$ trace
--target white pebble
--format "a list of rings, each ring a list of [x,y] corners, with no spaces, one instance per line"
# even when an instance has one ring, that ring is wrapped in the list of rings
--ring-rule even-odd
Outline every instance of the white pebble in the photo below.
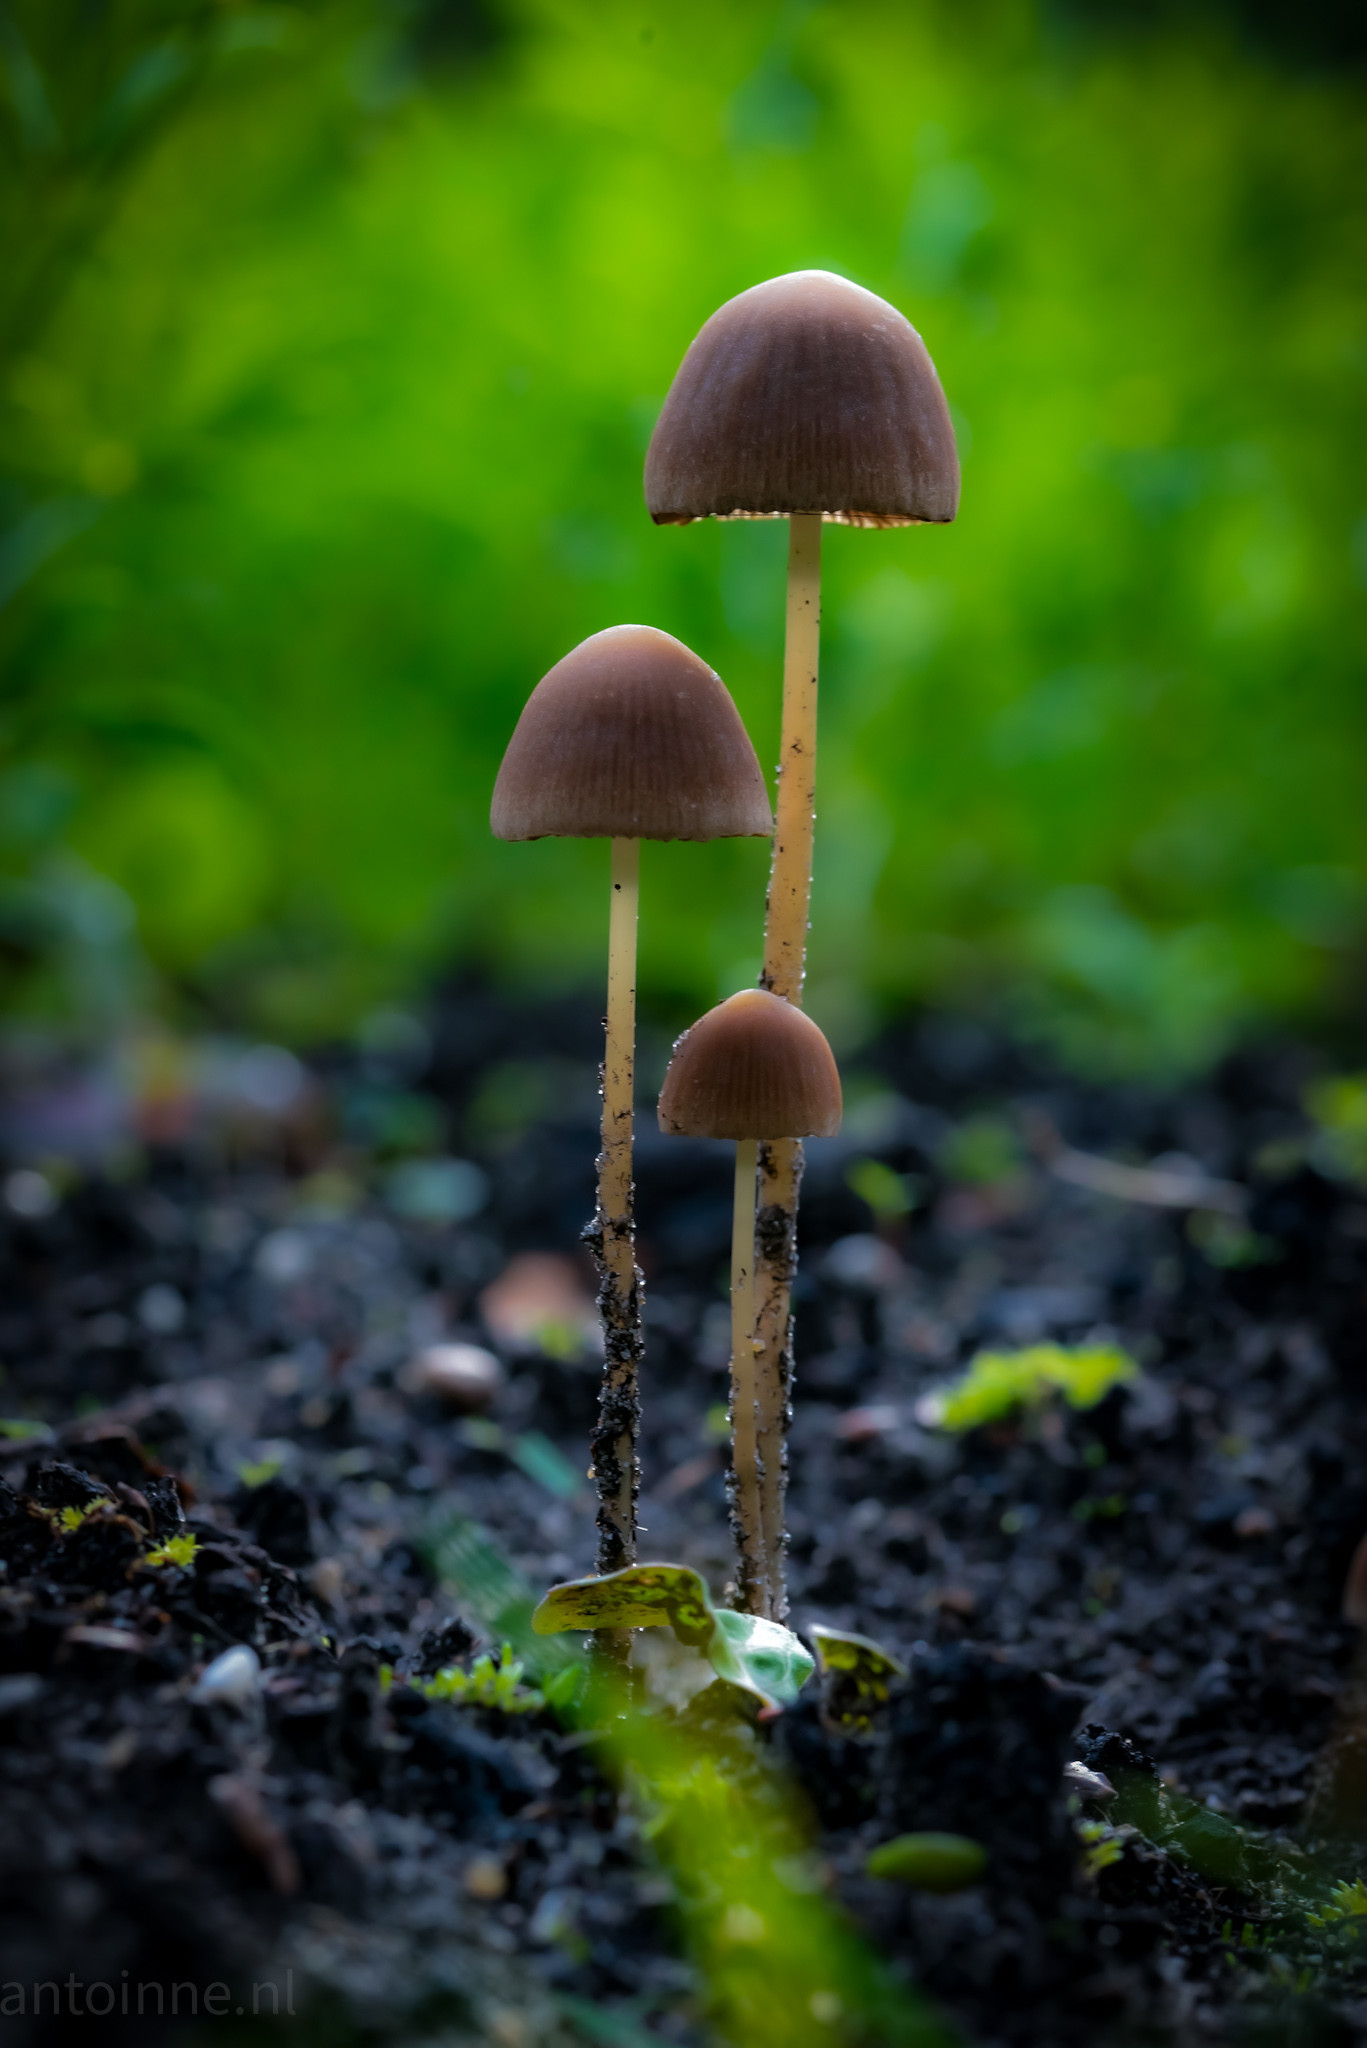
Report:
[[[56,1191],[46,1176],[36,1170],[20,1168],[10,1173],[4,1181],[4,1201],[13,1213],[26,1219],[41,1219],[53,1213],[59,1201]]]
[[[196,1704],[225,1705],[245,1711],[260,1694],[261,1666],[255,1651],[248,1645],[236,1645],[220,1654],[201,1672],[190,1693],[190,1700]]]
[[[400,1382],[408,1393],[432,1395],[461,1412],[474,1413],[488,1408],[503,1383],[503,1369],[496,1355],[482,1347],[465,1343],[447,1343],[428,1346],[407,1363]]]
[[[187,1305],[177,1289],[165,1283],[154,1283],[143,1292],[137,1304],[138,1318],[144,1329],[155,1335],[170,1335],[180,1330],[185,1320]]]
[[[1098,1803],[1108,1801],[1117,1796],[1115,1787],[1104,1773],[1093,1771],[1078,1759],[1065,1764],[1063,1776],[1067,1789],[1080,1795],[1085,1799]]]

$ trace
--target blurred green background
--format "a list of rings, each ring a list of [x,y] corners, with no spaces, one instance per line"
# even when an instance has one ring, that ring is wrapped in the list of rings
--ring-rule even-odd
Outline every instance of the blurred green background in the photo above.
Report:
[[[770,522],[652,529],[639,479],[651,425],[685,344],[718,302],[767,275],[808,264],[839,270],[893,300],[925,335],[956,413],[965,483],[957,525],[882,533],[828,529],[812,1009],[844,1044],[908,998],[988,1007],[1092,1068],[1198,1063],[1268,1017],[1339,1031],[1361,1013],[1364,908],[1360,608],[1367,558],[1361,487],[1367,190],[1361,50],[1333,10],[1051,8],[1026,1],[414,0],[412,5],[16,0],[1,11],[0,489],[0,968],[7,1014],[111,1028],[133,1008],[307,1044],[460,963],[530,987],[594,979],[605,942],[606,849],[586,844],[495,845],[486,828],[492,775],[525,693],[578,638],[618,620],[649,620],[687,639],[729,682],[765,762],[776,759],[785,530]],[[642,954],[646,1001],[680,1019],[756,974],[766,849],[754,844],[646,849]]]

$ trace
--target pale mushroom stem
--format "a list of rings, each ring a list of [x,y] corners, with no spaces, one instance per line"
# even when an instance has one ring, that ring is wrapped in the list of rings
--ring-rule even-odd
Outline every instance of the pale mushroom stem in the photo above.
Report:
[[[820,617],[821,516],[811,513],[790,518],[784,680],[775,837],[767,902],[762,986],[802,1006],[813,855]],[[796,1219],[803,1164],[801,1140],[779,1138],[760,1147],[757,1201],[754,1341],[757,1389],[757,1458],[760,1475],[762,1527],[767,1565],[764,1603],[751,1609],[781,1621],[788,1611],[784,1574],[787,1433],[793,1369],[790,1297],[796,1266]]]
[[[736,1147],[733,1222],[731,1297],[731,1423],[732,1431],[731,1516],[737,1555],[737,1591],[742,1611],[761,1614],[767,1612],[768,1586],[763,1530],[760,1470],[757,1445],[756,1357],[754,1339],[754,1276],[757,1140],[741,1140]]]
[[[638,1381],[642,1352],[643,1281],[635,1262],[632,1172],[636,966],[639,883],[639,839],[615,837],[611,842],[611,883],[606,1037],[602,1095],[602,1147],[598,1159],[598,1203],[595,1221],[586,1235],[597,1264],[605,1354],[598,1420],[591,1444],[598,1497],[598,1573],[606,1574],[636,1562],[636,1503],[639,1486],[637,1447],[640,1411]],[[626,1663],[630,1638],[626,1632],[598,1631],[595,1643],[604,1654]]]

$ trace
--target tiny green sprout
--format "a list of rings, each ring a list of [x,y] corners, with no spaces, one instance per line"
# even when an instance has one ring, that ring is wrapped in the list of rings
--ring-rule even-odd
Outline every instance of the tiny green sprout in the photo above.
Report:
[[[1329,1076],[1313,1084],[1306,1092],[1305,1107],[1317,1127],[1312,1152],[1316,1164],[1332,1177],[1367,1187],[1367,1074]]]
[[[1056,1392],[1075,1410],[1092,1409],[1116,1386],[1132,1382],[1139,1373],[1134,1359],[1116,1345],[1102,1344],[1071,1348],[1046,1342],[1014,1352],[980,1352],[963,1376],[923,1398],[917,1407],[917,1417],[923,1424],[961,1433],[1040,1406]]]
[[[0,1439],[15,1441],[50,1441],[53,1433],[46,1423],[26,1418],[0,1418]]]
[[[258,1461],[239,1464],[236,1468],[236,1476],[241,1484],[249,1490],[255,1490],[279,1475],[282,1469],[282,1464],[279,1458],[268,1457]]]
[[[1089,1496],[1084,1497],[1075,1502],[1071,1510],[1073,1518],[1080,1521],[1115,1518],[1125,1513],[1129,1504],[1128,1497],[1120,1492],[1098,1497]]]
[[[481,1654],[467,1670],[458,1666],[445,1667],[429,1679],[411,1678],[405,1682],[426,1699],[436,1702],[453,1702],[516,1715],[538,1711],[548,1704],[558,1709],[569,1704],[577,1688],[580,1673],[577,1667],[556,1674],[546,1687],[523,1684],[525,1668],[506,1641],[501,1645],[497,1660],[487,1652]],[[382,1697],[388,1697],[396,1682],[395,1667],[387,1663],[379,1665],[378,1677]]]
[[[928,1832],[902,1835],[875,1848],[866,1859],[865,1870],[872,1877],[904,1883],[933,1893],[949,1893],[963,1889],[979,1880],[988,1866],[988,1854],[980,1843],[961,1835]]]
[[[893,1222],[911,1213],[918,1204],[921,1184],[895,1170],[885,1162],[872,1156],[852,1161],[845,1171],[846,1183],[867,1205],[878,1222]]]
[[[458,1702],[511,1714],[520,1714],[539,1710],[544,1704],[544,1696],[539,1687],[523,1687],[525,1667],[513,1654],[511,1645],[505,1642],[501,1646],[497,1662],[487,1651],[475,1659],[468,1671],[457,1666],[445,1668],[426,1681],[416,1681],[416,1689],[429,1700]]]
[[[86,1521],[112,1504],[103,1498],[96,1498],[80,1506],[68,1506],[62,1509],[57,1518],[58,1525],[68,1533],[81,1528]]]
[[[1234,1270],[1280,1262],[1284,1249],[1278,1240],[1253,1231],[1239,1219],[1217,1211],[1195,1210],[1186,1225],[1186,1236],[1211,1264],[1222,1269]]]
[[[1084,1845],[1083,1867],[1086,1877],[1094,1879],[1104,1869],[1118,1862],[1123,1855],[1127,1830],[1114,1828],[1104,1821],[1083,1821],[1076,1824],[1076,1833]]]
[[[948,1179],[959,1184],[996,1185],[1012,1179],[1021,1169],[1022,1157],[1019,1141],[1008,1123],[993,1115],[980,1115],[966,1120],[951,1132],[940,1150],[938,1163]]]
[[[198,1548],[198,1539],[192,1534],[181,1534],[169,1538],[149,1551],[141,1561],[148,1567],[168,1567],[185,1568],[193,1564]]]
[[[1336,1883],[1320,1913],[1308,1913],[1307,1918],[1314,1926],[1325,1926],[1353,1921],[1367,1916],[1367,1888],[1361,1879],[1350,1883],[1344,1880]],[[1356,1936],[1360,1930],[1350,1925],[1341,1929]]]

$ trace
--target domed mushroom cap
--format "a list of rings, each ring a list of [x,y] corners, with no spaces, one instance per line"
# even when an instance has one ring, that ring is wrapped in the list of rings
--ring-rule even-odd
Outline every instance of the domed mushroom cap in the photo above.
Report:
[[[498,773],[490,812],[493,835],[512,841],[557,836],[701,840],[772,834],[773,820],[762,771],[735,705],[720,678],[675,637],[646,625],[620,625],[589,637],[557,664],[537,685],[522,712]]]
[[[670,1134],[743,1140],[835,1134],[841,1122],[842,1098],[838,1070],[827,1040],[811,1019],[780,996],[763,990],[748,988],[708,1012],[677,1041],[657,1105],[660,1128]]]
[[[958,510],[960,477],[954,435],[943,390],[922,339],[903,316],[877,295],[826,271],[799,271],[757,285],[725,303],[705,324],[683,358],[652,437],[645,468],[646,505],[656,523],[681,523],[708,516],[772,516],[819,513],[843,523],[878,526],[951,521]]]

